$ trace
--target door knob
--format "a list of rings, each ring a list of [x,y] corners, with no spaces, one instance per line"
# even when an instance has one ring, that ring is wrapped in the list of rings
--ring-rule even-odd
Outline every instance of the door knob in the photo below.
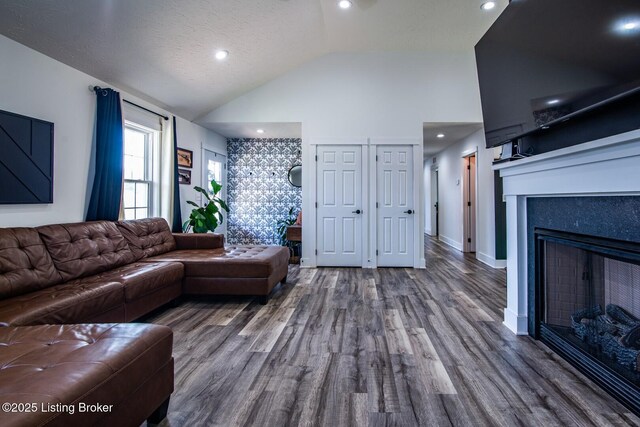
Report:
[[[413,210],[409,209],[409,210],[403,212],[409,214],[413,214]]]
[[[359,209],[356,210],[351,212],[357,214],[361,214],[361,210]]]

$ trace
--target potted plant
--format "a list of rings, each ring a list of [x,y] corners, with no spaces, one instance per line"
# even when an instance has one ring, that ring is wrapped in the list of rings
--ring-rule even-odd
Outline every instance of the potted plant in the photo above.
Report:
[[[290,262],[295,263],[297,258],[299,258],[300,254],[300,243],[287,240],[286,236],[288,227],[296,223],[297,216],[294,212],[293,206],[288,212],[288,214],[286,218],[277,221],[276,226],[277,236],[279,240],[279,244],[282,246],[288,247],[290,252]]]
[[[229,209],[225,202],[217,196],[222,189],[222,185],[218,183],[212,178],[211,183],[212,193],[198,186],[194,186],[194,190],[202,194],[206,200],[202,207],[192,201],[187,201],[187,203],[195,207],[191,212],[189,219],[183,223],[183,232],[187,233],[192,230],[195,233],[201,233],[214,232],[217,227],[223,223],[223,211],[228,213]]]

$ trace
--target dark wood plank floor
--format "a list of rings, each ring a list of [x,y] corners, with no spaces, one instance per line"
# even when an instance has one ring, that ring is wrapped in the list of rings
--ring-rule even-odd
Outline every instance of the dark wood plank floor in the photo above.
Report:
[[[502,311],[505,304],[505,272],[490,268],[430,238],[426,242],[427,270],[399,269],[301,269],[291,266],[288,283],[277,288],[268,305],[262,306],[252,299],[193,299],[146,319],[174,329],[175,387],[165,426],[386,426],[469,426],[498,425],[573,426],[640,425],[640,420],[544,346],[531,338],[514,336],[502,323]]]

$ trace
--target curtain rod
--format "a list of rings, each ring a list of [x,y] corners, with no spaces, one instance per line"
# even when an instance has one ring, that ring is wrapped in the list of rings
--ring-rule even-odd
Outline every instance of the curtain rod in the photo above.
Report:
[[[169,117],[168,117],[164,115],[153,111],[135,103],[125,99],[123,99],[123,103],[124,102],[138,108],[148,112],[164,119],[165,120],[169,120]],[[97,86],[89,86],[89,91],[94,91],[102,89],[101,87]]]

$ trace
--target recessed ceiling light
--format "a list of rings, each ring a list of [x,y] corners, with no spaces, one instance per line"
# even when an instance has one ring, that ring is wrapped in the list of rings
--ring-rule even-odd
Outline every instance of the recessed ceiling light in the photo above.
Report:
[[[614,31],[619,33],[622,35],[634,35],[640,32],[640,17],[636,16],[628,16],[615,22],[613,26]]]
[[[263,134],[265,131],[262,129],[257,129],[257,130],[256,132],[260,134]]]
[[[215,58],[218,60],[223,60],[227,58],[229,54],[230,53],[226,50],[217,50],[215,54]]]
[[[445,137],[445,134],[441,133],[440,133],[436,135],[437,138],[441,138],[440,139]]]
[[[494,9],[496,6],[496,2],[494,1],[488,1],[483,3],[482,2],[481,9],[486,11]]]
[[[341,0],[338,2],[338,6],[342,9],[347,9],[351,8],[352,4],[352,2],[348,0]]]
[[[552,99],[548,101],[547,102],[548,105],[552,105],[560,103],[560,100],[558,99]]]

